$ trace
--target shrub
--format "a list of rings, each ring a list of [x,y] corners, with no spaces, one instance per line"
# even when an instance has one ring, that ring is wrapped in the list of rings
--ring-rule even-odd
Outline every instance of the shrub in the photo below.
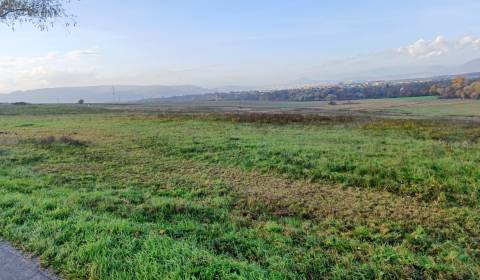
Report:
[[[31,139],[27,141],[40,146],[52,146],[57,144],[61,144],[69,146],[78,147],[83,147],[88,146],[88,142],[75,139],[72,138],[68,136],[62,136],[58,138],[54,136],[47,136],[49,137],[44,137],[37,139]]]

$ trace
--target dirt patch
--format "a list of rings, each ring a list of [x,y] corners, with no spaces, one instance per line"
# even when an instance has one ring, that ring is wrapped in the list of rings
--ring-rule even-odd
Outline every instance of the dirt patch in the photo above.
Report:
[[[433,204],[423,203],[411,197],[402,197],[386,192],[352,188],[348,188],[340,186],[328,186],[302,181],[296,181],[253,173],[248,173],[237,170],[208,170],[212,173],[232,183],[239,195],[244,199],[244,203],[251,205],[261,202],[270,211],[275,214],[285,216],[302,216],[310,218],[335,218],[355,221],[362,220],[392,220],[410,222],[421,224],[443,223],[449,219],[449,215],[442,209]]]
[[[214,178],[221,178],[230,184],[234,189],[239,199],[236,204],[237,209],[245,216],[255,219],[264,212],[283,217],[301,217],[319,222],[328,221],[340,221],[347,227],[361,224],[366,225],[374,232],[383,236],[387,234],[395,239],[395,234],[404,234],[422,227],[441,240],[454,240],[460,236],[466,236],[472,242],[480,242],[480,227],[477,220],[478,216],[473,213],[468,214],[466,209],[460,208],[442,208],[440,203],[429,203],[419,201],[413,197],[405,197],[382,191],[375,191],[337,186],[329,186],[303,181],[292,181],[288,179],[254,173],[243,172],[237,169],[222,170],[216,169],[206,169],[205,174]],[[389,233],[400,227],[404,229],[393,233]]]
[[[129,178],[143,178],[148,177],[153,179],[165,176],[175,177],[182,176],[193,180],[202,185],[207,185],[220,180],[232,188],[238,198],[236,206],[239,211],[254,218],[264,211],[273,215],[291,217],[300,216],[308,219],[319,220],[337,219],[349,223],[357,223],[372,224],[381,230],[385,223],[396,223],[413,228],[417,226],[438,230],[443,229],[442,233],[454,235],[456,230],[467,231],[471,237],[477,240],[480,236],[480,228],[472,215],[468,215],[460,208],[442,208],[441,203],[420,201],[413,197],[401,196],[384,191],[349,188],[338,185],[324,185],[303,180],[290,180],[277,175],[268,175],[243,171],[237,168],[226,168],[189,162],[176,162],[174,166],[168,166],[173,171],[167,175],[163,174],[138,174],[146,171],[140,170],[131,170]],[[156,183],[144,181],[145,185]]]
[[[6,131],[0,131],[0,145],[10,146],[15,145],[18,143],[18,140],[15,133],[10,132]]]
[[[221,120],[227,120],[236,122],[253,123],[287,124],[292,123],[309,123],[320,124],[349,123],[355,121],[357,121],[359,117],[348,115],[318,115],[308,114],[286,113],[227,113],[227,114],[215,116],[213,118]]]

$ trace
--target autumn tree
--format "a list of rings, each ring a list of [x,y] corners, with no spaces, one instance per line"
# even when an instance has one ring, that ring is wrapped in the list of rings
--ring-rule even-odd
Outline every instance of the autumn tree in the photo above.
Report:
[[[458,97],[456,93],[457,93],[454,87],[450,86],[446,87],[445,87],[442,92],[442,97],[447,98],[454,98]]]
[[[54,25],[57,20],[63,19],[66,26],[75,24],[74,17],[66,12],[65,5],[71,2],[71,0],[0,0],[0,23],[4,23],[13,28],[18,23],[30,23],[41,30],[45,30]]]
[[[439,95],[439,91],[440,87],[436,85],[432,85],[429,90],[429,94],[432,95]]]
[[[332,94],[328,94],[325,98],[326,101],[329,101],[329,104],[332,105],[336,105],[336,100],[338,99],[336,95]]]
[[[455,91],[455,95],[463,99],[466,97],[464,89],[466,85],[467,81],[465,77],[461,76],[456,76],[452,81],[452,87]]]
[[[479,99],[480,97],[480,81],[475,81],[477,82],[474,82],[470,85],[465,88],[465,91],[469,98],[474,99]]]
[[[457,76],[453,78],[452,83],[452,87],[457,90],[459,89],[463,89],[463,88],[466,84],[466,78],[463,76]]]

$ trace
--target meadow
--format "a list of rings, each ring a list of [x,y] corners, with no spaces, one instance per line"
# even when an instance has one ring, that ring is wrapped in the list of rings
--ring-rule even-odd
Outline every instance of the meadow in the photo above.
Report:
[[[480,261],[480,125],[473,113],[480,104],[426,99],[400,99],[329,106],[323,103],[270,105],[222,104],[208,114],[210,104],[152,105],[68,106],[64,105],[0,106],[0,237],[29,253],[39,257],[43,265],[52,269],[65,279],[480,279]],[[432,109],[442,107],[445,102],[457,102],[448,114]]]

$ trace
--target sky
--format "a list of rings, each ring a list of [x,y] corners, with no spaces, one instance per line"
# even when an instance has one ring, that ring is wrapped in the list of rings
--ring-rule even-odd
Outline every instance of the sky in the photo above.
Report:
[[[76,27],[64,27],[61,22],[45,33],[26,24],[16,26],[14,31],[0,22],[0,93],[36,88],[70,86],[135,84],[140,85],[196,85],[211,88],[231,86],[248,87],[276,87],[353,79],[374,78],[382,74],[420,71],[426,67],[458,65],[480,57],[480,0],[405,0],[399,1],[359,0],[189,0],[79,0],[68,5],[67,10],[76,15]]]

